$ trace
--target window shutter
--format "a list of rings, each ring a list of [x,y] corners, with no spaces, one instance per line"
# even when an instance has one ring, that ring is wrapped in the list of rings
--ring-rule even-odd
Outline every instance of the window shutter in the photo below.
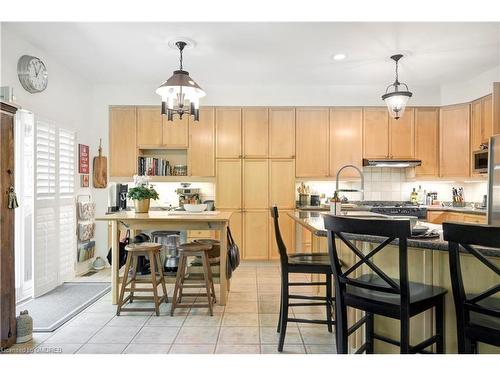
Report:
[[[70,198],[74,196],[75,192],[75,133],[63,129],[59,129],[59,169],[58,167],[59,175],[59,192],[60,198]]]
[[[36,132],[36,148],[35,152],[36,158],[36,199],[55,199],[56,189],[56,131],[55,127],[43,121],[37,121]]]
[[[73,278],[74,274],[75,260],[77,248],[76,235],[76,218],[75,205],[71,203],[70,204],[59,207],[59,224],[58,228],[59,244],[59,282],[68,281],[66,280]]]

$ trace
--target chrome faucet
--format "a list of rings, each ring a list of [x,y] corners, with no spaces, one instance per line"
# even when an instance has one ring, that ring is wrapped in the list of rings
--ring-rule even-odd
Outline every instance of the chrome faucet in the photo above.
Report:
[[[354,165],[348,164],[340,168],[336,175],[336,185],[335,192],[360,192],[361,194],[361,201],[364,201],[364,175],[361,169]],[[356,170],[359,174],[361,178],[361,187],[359,190],[355,189],[339,189],[339,179],[341,171],[342,171],[347,168],[352,168]]]

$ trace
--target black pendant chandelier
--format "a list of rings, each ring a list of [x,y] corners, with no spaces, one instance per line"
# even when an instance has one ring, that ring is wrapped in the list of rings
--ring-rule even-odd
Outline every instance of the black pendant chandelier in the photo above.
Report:
[[[194,121],[199,121],[199,99],[207,95],[202,88],[190,77],[188,72],[183,69],[183,49],[188,43],[181,41],[175,43],[180,53],[180,69],[174,71],[172,76],[159,87],[156,89],[156,93],[161,96],[162,100],[161,113],[167,116],[167,121],[173,121],[174,115],[178,115],[181,120],[184,114],[193,116]]]
[[[386,102],[390,115],[396,120],[403,116],[405,109],[407,103],[412,94],[408,89],[408,87],[405,83],[399,82],[398,73],[398,61],[404,56],[401,54],[391,56],[391,59],[395,61],[396,66],[395,73],[396,71],[395,79],[394,83],[388,86],[384,95],[382,95],[382,99]]]

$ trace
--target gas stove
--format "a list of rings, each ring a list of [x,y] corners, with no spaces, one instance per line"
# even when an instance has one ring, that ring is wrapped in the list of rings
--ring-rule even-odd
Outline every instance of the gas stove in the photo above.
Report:
[[[413,204],[410,202],[375,202],[369,206],[371,206],[370,211],[376,213],[393,216],[415,216],[420,219],[426,219],[427,215],[427,209],[421,206]]]

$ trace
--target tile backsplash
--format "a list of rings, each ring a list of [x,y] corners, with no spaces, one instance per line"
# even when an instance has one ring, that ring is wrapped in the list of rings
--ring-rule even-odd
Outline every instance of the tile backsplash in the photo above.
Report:
[[[365,178],[365,187],[364,200],[371,200],[394,201],[408,201],[413,188],[418,189],[419,185],[427,192],[434,191],[438,193],[438,200],[443,201],[452,201],[452,187],[463,187],[466,202],[482,202],[483,195],[487,194],[487,181],[470,181],[466,182],[457,180],[451,181],[412,181],[407,179],[405,169],[399,168],[381,168],[365,167],[363,170]],[[311,194],[324,194],[328,197],[332,196],[335,189],[335,181],[333,177],[332,180],[324,181],[308,181],[305,183],[311,187]],[[340,188],[353,189],[357,189],[361,186],[359,180],[355,181],[340,181]],[[359,193],[341,193],[351,200],[361,200],[361,194]]]

